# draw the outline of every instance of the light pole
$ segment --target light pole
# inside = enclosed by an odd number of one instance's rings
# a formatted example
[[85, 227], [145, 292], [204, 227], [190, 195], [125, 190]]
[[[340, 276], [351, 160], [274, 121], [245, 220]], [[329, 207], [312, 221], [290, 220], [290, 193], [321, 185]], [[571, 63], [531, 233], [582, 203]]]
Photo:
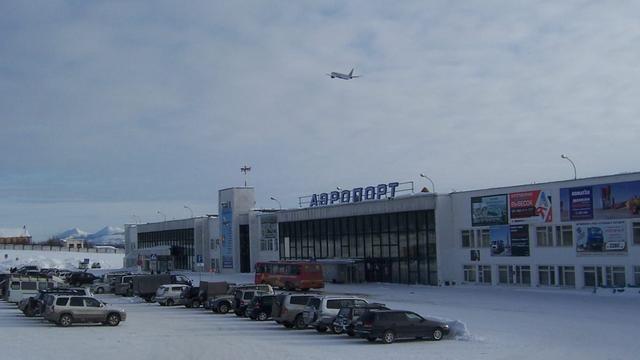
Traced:
[[431, 182], [432, 188], [432, 192], [435, 193], [435, 185], [432, 179], [425, 175], [426, 174], [421, 173], [420, 176], [421, 177], [425, 178]]
[[191, 215], [191, 218], [195, 217], [194, 216], [193, 210], [188, 206], [186, 205], [184, 205], [184, 208], [189, 210]]
[[342, 191], [342, 188], [338, 186], [338, 187], [335, 188], [339, 191]]
[[164, 218], [164, 222], [166, 222], [166, 218], [167, 218], [165, 214], [158, 210], [157, 213], [158, 214], [163, 216]]
[[573, 168], [574, 174], [574, 180], [578, 179], [577, 178], [577, 173], [575, 165], [573, 161], [567, 156], [563, 154], [561, 154], [561, 158], [569, 161]]
[[280, 201], [274, 197], [270, 197], [270, 199], [278, 203], [280, 211], [281, 209], [282, 211], [282, 206]]

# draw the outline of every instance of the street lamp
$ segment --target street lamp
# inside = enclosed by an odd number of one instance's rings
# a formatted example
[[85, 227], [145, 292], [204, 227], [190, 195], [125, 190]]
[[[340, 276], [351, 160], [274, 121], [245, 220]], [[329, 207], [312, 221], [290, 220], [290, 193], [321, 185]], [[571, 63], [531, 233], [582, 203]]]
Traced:
[[188, 206], [186, 205], [184, 205], [184, 208], [189, 210], [191, 215], [191, 218], [195, 217], [194, 216], [193, 210]]
[[166, 218], [167, 218], [165, 214], [158, 210], [157, 213], [158, 214], [162, 215], [164, 218], [164, 222], [166, 222]]
[[278, 203], [280, 210], [282, 210], [282, 206], [280, 201], [274, 197], [270, 197], [270, 199]]
[[432, 188], [432, 192], [436, 193], [435, 192], [435, 185], [432, 179], [425, 175], [426, 174], [420, 173], [420, 177], [421, 177], [425, 178], [431, 182]]
[[335, 188], [339, 191], [342, 191], [342, 188], [338, 186], [338, 187]]
[[573, 168], [574, 174], [574, 180], [578, 179], [577, 178], [577, 173], [575, 165], [573, 161], [567, 156], [563, 154], [561, 154], [561, 158], [564, 159], [568, 160], [571, 164]]

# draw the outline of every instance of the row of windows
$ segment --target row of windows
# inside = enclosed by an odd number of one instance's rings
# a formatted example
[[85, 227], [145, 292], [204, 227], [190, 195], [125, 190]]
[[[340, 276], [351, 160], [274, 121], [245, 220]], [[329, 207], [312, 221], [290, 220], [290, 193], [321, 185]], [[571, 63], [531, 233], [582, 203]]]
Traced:
[[142, 232], [138, 233], [138, 247], [141, 249], [159, 246], [170, 246], [174, 269], [192, 269], [195, 257], [194, 248], [194, 228], [186, 228], [184, 229], [179, 229], [160, 231]]
[[[625, 266], [584, 266], [582, 275], [585, 287], [623, 287], [628, 285], [626, 278]], [[545, 286], [576, 287], [575, 266], [538, 265], [537, 267], [538, 275], [538, 285]], [[531, 266], [527, 265], [498, 265], [498, 284], [531, 286]], [[477, 283], [492, 284], [492, 276], [491, 265], [463, 265], [464, 281], [471, 283]], [[634, 284], [640, 287], [640, 266], [634, 266]]]
[[[535, 226], [535, 242], [538, 247], [573, 247], [573, 225], [560, 225], [550, 226]], [[466, 248], [488, 248], [491, 246], [490, 233], [490, 229], [465, 229], [461, 231], [461, 247]], [[640, 245], [640, 222], [635, 222], [632, 224], [633, 232], [632, 237], [634, 245]]]
[[366, 281], [436, 284], [437, 278], [435, 221], [433, 211], [420, 211], [381, 214], [281, 223], [279, 225], [279, 251], [281, 259], [312, 259], [337, 258], [366, 259], [365, 275]]

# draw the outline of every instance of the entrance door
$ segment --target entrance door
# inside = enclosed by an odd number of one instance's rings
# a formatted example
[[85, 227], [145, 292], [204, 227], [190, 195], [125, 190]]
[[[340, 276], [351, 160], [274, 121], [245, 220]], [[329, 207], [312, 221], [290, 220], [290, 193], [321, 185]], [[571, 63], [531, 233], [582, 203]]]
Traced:
[[250, 255], [250, 249], [249, 226], [247, 225], [239, 225], [239, 230], [240, 252], [240, 272], [245, 273], [252, 272], [251, 266]]

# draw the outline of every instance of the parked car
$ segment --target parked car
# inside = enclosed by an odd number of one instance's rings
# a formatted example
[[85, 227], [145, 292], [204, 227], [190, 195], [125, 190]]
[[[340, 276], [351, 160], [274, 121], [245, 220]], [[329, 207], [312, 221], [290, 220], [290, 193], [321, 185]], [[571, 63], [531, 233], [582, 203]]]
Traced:
[[156, 292], [155, 297], [155, 301], [157, 302], [162, 306], [169, 306], [178, 305], [183, 303], [183, 299], [181, 297], [182, 291], [190, 286], [183, 284], [167, 284], [159, 287]]
[[190, 308], [198, 308], [204, 303], [203, 296], [204, 294], [201, 293], [201, 287], [194, 287], [186, 286], [183, 290], [180, 296], [181, 302], [185, 307]]
[[310, 298], [303, 313], [303, 318], [306, 325], [314, 327], [319, 332], [324, 332], [331, 328], [332, 324], [340, 309], [344, 307], [355, 306], [362, 306], [367, 304], [368, 302], [364, 299], [352, 296], [323, 296], [319, 298]]
[[51, 305], [47, 305], [44, 316], [48, 321], [56, 323], [60, 326], [67, 327], [74, 323], [101, 323], [105, 325], [116, 326], [122, 321], [126, 321], [126, 313], [123, 309], [112, 307], [101, 301], [92, 297], [59, 295], [56, 295], [51, 298]]
[[271, 294], [269, 295], [256, 295], [251, 301], [247, 307], [246, 313], [249, 318], [253, 320], [264, 321], [269, 319], [272, 315], [272, 306], [274, 302], [275, 295]]
[[[270, 294], [274, 294], [273, 288], [267, 284], [238, 284], [240, 285], [229, 284], [226, 293], [220, 293], [213, 295], [209, 295], [205, 308], [208, 308], [217, 313], [226, 313], [234, 308], [235, 291], [244, 289], [251, 290], [255, 290]], [[212, 294], [211, 282], [207, 293]]]
[[274, 293], [268, 293], [260, 291], [253, 289], [240, 289], [235, 291], [234, 296], [234, 312], [236, 316], [243, 317], [247, 316], [246, 310], [253, 297], [259, 295], [269, 295]]
[[[152, 302], [155, 295], [159, 287], [165, 284], [171, 284], [192, 286], [191, 280], [186, 276], [179, 274], [155, 274], [153, 275], [142, 275], [131, 278], [131, 284], [130, 293], [143, 299], [148, 302]], [[174, 301], [179, 298], [179, 293], [178, 296], [174, 298]]]
[[5, 294], [5, 298], [8, 302], [12, 302], [18, 304], [24, 299], [28, 299], [29, 297], [37, 295], [39, 290], [45, 290], [59, 285], [61, 284], [45, 276], [40, 275], [36, 277], [32, 276], [17, 275], [13, 275], [6, 280], [8, 285], [7, 290], [7, 294]]
[[51, 288], [53, 289], [40, 290], [38, 294], [27, 299], [23, 307], [19, 307], [26, 317], [31, 317], [43, 315], [45, 310], [46, 300], [46, 296], [61, 295], [93, 296], [87, 288]]
[[389, 344], [393, 342], [397, 339], [410, 338], [420, 339], [425, 338], [430, 338], [436, 341], [440, 340], [449, 333], [449, 327], [446, 323], [439, 321], [427, 319], [411, 311], [393, 310], [370, 310], [363, 314], [355, 324], [354, 331], [357, 335], [371, 342], [375, 342], [379, 337], [383, 343]]
[[67, 281], [70, 285], [75, 286], [81, 286], [85, 284], [92, 284], [95, 280], [99, 278], [94, 275], [94, 274], [87, 272], [74, 272], [68, 277]]
[[303, 318], [303, 311], [309, 299], [313, 297], [319, 297], [319, 295], [309, 294], [298, 294], [294, 293], [292, 294], [281, 294], [277, 295], [272, 306], [272, 316], [273, 320], [287, 328], [303, 329], [307, 327]]
[[366, 312], [373, 309], [384, 310], [391, 310], [383, 304], [376, 303], [373, 303], [361, 306], [350, 306], [341, 308], [333, 322], [332, 327], [333, 332], [337, 334], [346, 333], [350, 336], [355, 336], [354, 326], [360, 316]]

